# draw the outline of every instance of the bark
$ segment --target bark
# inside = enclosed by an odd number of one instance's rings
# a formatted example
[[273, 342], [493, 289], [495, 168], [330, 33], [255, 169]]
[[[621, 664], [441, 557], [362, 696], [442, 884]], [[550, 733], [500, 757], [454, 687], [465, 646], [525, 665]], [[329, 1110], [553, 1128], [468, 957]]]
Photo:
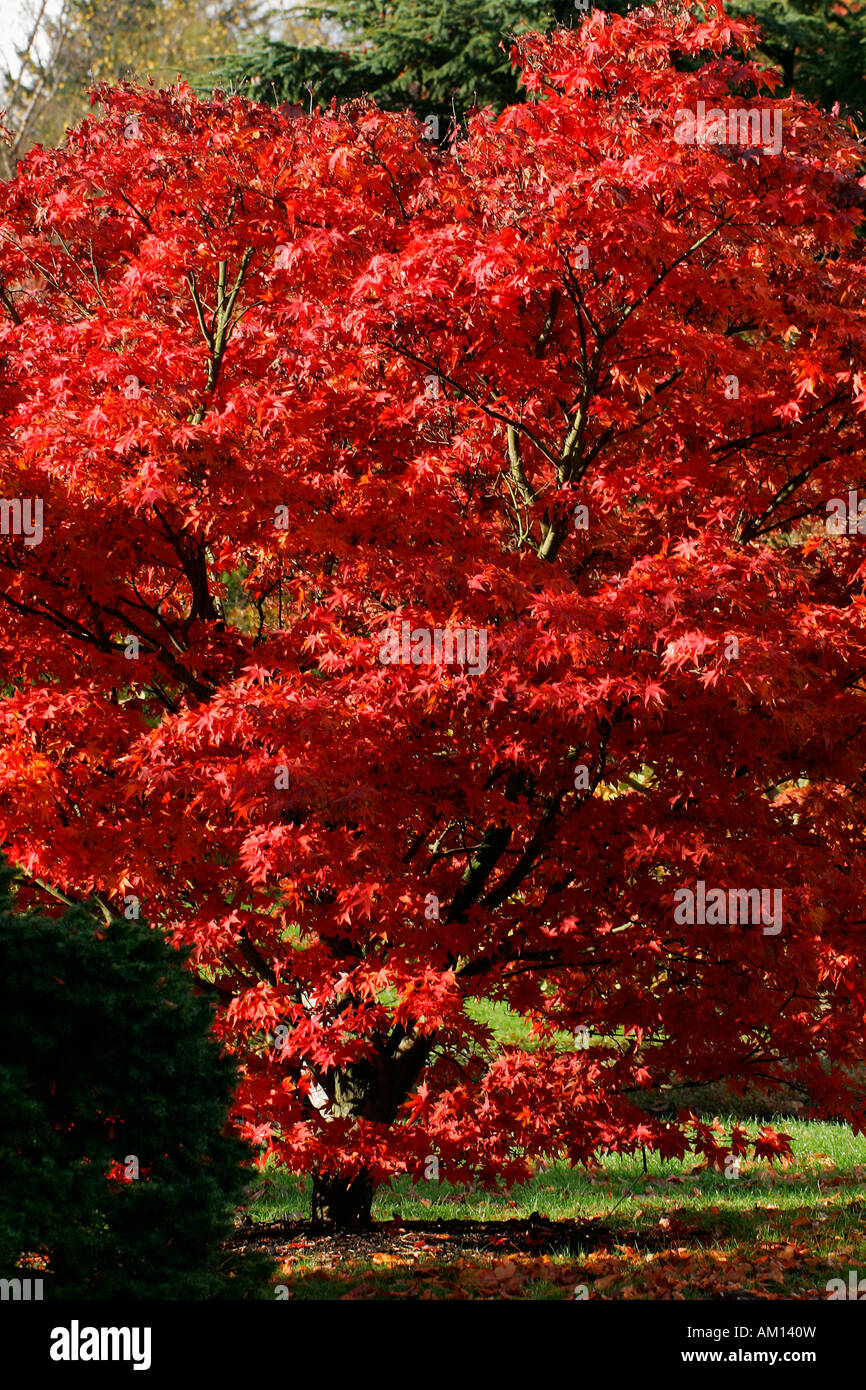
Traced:
[[312, 1216], [314, 1221], [344, 1229], [370, 1226], [374, 1185], [369, 1173], [363, 1171], [352, 1179], [337, 1174], [317, 1172], [313, 1174]]
[[[432, 1038], [413, 1035], [398, 1025], [392, 1031], [384, 1052], [375, 1059], [367, 1059], [349, 1067], [332, 1072], [320, 1078], [329, 1096], [329, 1115], [341, 1117], [356, 1116], [390, 1126], [398, 1115], [400, 1106], [412, 1090], [429, 1056], [433, 1043]], [[376, 1185], [367, 1170], [353, 1177], [331, 1172], [313, 1172], [312, 1221], [344, 1229], [370, 1226], [372, 1202]]]

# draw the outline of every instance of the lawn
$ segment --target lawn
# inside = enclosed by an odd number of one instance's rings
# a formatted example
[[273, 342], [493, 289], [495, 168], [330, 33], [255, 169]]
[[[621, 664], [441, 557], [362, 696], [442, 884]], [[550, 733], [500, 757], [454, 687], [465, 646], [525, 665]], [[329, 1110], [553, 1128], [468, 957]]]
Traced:
[[279, 1296], [297, 1299], [413, 1298], [624, 1299], [794, 1298], [828, 1299], [827, 1280], [866, 1274], [866, 1140], [840, 1125], [783, 1118], [775, 1124], [793, 1137], [794, 1159], [784, 1166], [744, 1162], [737, 1179], [699, 1169], [695, 1160], [661, 1162], [649, 1154], [645, 1173], [642, 1158], [608, 1157], [591, 1173], [553, 1165], [509, 1193], [463, 1192], [444, 1183], [399, 1181], [379, 1191], [374, 1206], [375, 1229], [368, 1235], [329, 1236], [315, 1231], [305, 1219], [309, 1209], [308, 1182], [270, 1171], [266, 1173], [233, 1245], [268, 1247], [281, 1267]]

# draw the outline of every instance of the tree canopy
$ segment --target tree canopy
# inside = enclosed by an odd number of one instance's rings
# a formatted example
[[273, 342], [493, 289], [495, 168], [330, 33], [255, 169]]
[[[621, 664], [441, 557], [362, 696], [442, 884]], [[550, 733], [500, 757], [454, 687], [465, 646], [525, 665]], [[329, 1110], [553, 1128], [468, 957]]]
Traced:
[[[197, 976], [220, 1000], [219, 1026], [244, 1068], [238, 1107], [246, 1135], [293, 1169], [316, 1172], [322, 1213], [362, 1216], [374, 1184], [436, 1158], [451, 1180], [518, 1179], [540, 1157], [652, 1148], [668, 1156], [784, 1153], [786, 1136], [648, 1116], [637, 1102], [647, 1089], [730, 1076], [808, 1097], [816, 1112], [863, 1125], [864, 949], [856, 866], [864, 830], [864, 595], [856, 490], [865, 488], [862, 146], [846, 126], [790, 93], [772, 95], [758, 66], [737, 56], [755, 37], [747, 24], [670, 9], [589, 18], [580, 31], [524, 36], [515, 50], [532, 101], [473, 116], [440, 148], [416, 118], [359, 102], [313, 114], [129, 86], [99, 92], [100, 109], [58, 150], [34, 151], [0, 192], [0, 464], [6, 498], [0, 540], [0, 837], [14, 863], [68, 895], [99, 894], [113, 910], [133, 894], [150, 921], [190, 948]], [[524, 1041], [499, 1046], [483, 1018], [491, 1000], [517, 1017]], [[854, 529], [827, 527], [831, 509], [854, 493]]]

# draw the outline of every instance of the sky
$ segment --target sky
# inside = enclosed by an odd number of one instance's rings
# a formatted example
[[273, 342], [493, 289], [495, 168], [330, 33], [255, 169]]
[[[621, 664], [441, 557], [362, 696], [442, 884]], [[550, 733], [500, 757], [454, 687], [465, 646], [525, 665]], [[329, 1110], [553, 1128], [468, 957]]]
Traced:
[[[16, 45], [21, 45], [28, 32], [28, 20], [38, 12], [42, 0], [0, 0], [0, 68], [7, 69], [14, 75], [17, 71]], [[294, 0], [277, 0], [271, 8], [278, 11], [289, 12], [294, 8]], [[46, 0], [47, 13], [56, 13], [61, 9], [62, 0]]]
[[[15, 47], [22, 42], [27, 32], [27, 18], [32, 6], [32, 0], [0, 0], [0, 63], [14, 74], [17, 70]], [[48, 0], [49, 12], [57, 9], [57, 0]]]

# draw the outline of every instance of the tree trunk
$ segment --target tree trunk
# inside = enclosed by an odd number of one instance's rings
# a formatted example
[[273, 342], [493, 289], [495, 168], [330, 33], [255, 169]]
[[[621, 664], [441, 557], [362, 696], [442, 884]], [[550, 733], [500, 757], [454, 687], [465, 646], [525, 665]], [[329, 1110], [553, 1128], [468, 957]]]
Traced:
[[313, 1173], [312, 1217], [313, 1221], [347, 1229], [371, 1225], [371, 1212], [374, 1189], [373, 1181], [365, 1170], [352, 1179], [332, 1173], [317, 1172]]
[[[413, 1035], [397, 1024], [389, 1037], [387, 1048], [377, 1057], [364, 1059], [346, 1068], [339, 1068], [316, 1080], [324, 1087], [329, 1100], [326, 1110], [328, 1118], [358, 1117], [381, 1124], [392, 1125], [398, 1114], [400, 1106], [410, 1093], [428, 1058], [433, 1044], [433, 1037]], [[327, 1171], [313, 1171], [312, 1218], [314, 1222], [345, 1229], [371, 1226], [372, 1220], [372, 1203], [375, 1185], [368, 1171], [364, 1169], [353, 1178]]]

